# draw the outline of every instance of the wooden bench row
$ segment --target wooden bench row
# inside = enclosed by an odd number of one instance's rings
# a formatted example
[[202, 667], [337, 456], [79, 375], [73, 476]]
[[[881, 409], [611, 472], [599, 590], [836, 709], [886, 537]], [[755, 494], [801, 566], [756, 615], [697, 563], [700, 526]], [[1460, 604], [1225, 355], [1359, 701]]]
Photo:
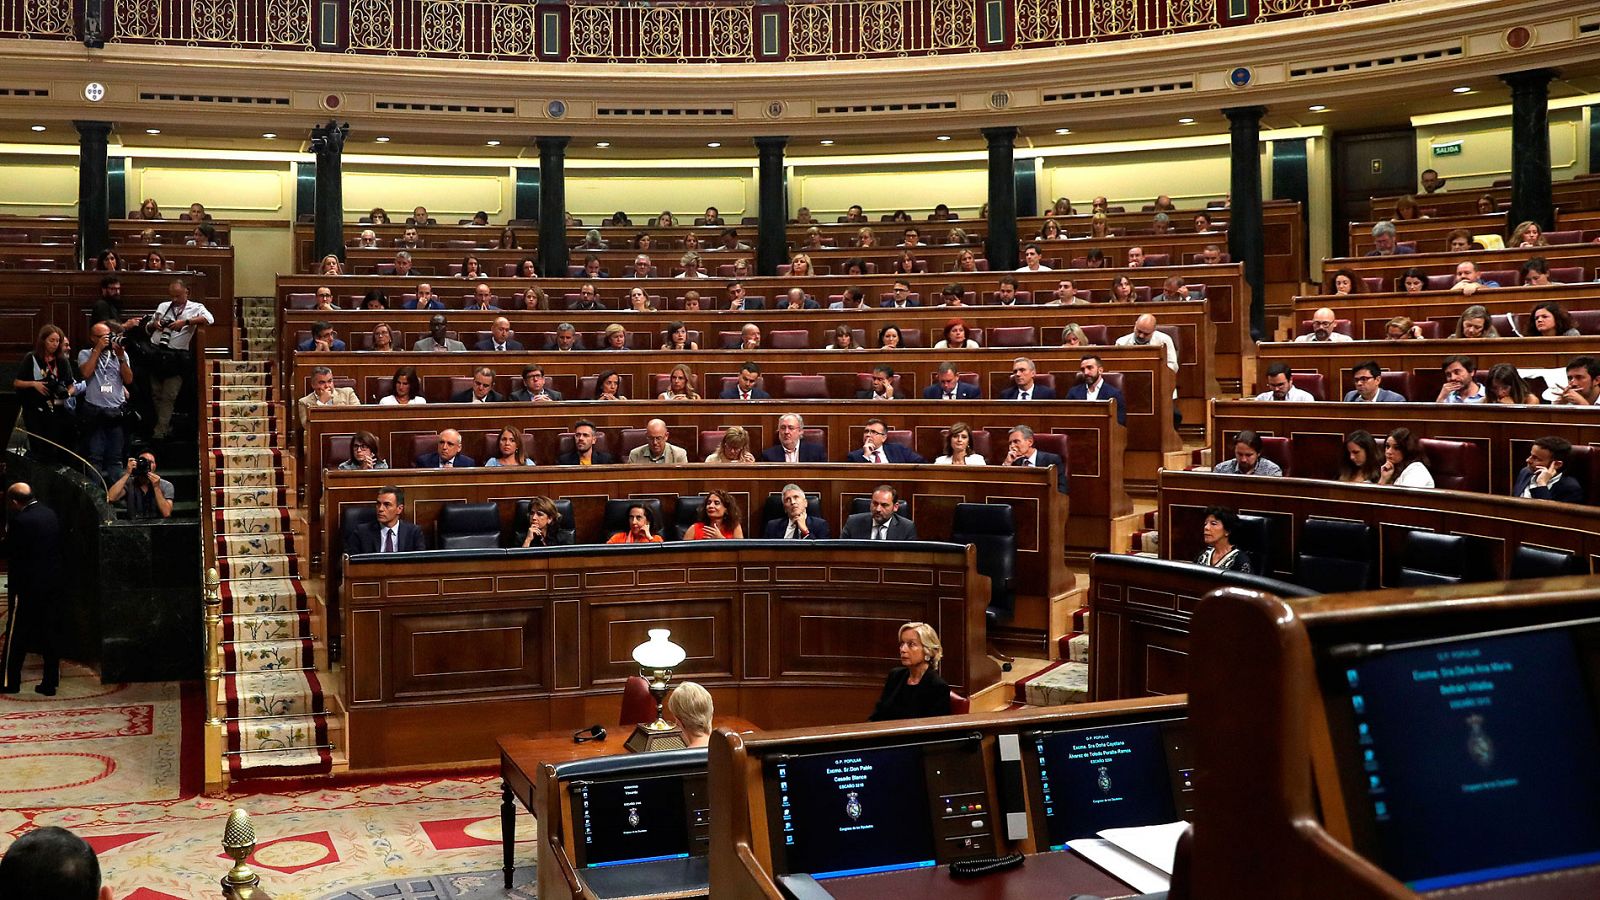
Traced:
[[1543, 257], [1551, 268], [1581, 267], [1585, 275], [1595, 272], [1600, 264], [1600, 244], [1581, 243], [1532, 248], [1510, 248], [1499, 250], [1480, 250], [1463, 253], [1438, 252], [1324, 259], [1321, 293], [1332, 296], [1334, 275], [1343, 268], [1364, 279], [1378, 279], [1377, 286], [1385, 290], [1400, 289], [1402, 275], [1414, 268], [1430, 276], [1453, 276], [1459, 263], [1471, 260], [1480, 272], [1519, 272], [1523, 263], [1534, 257]]
[[[1473, 235], [1498, 234], [1504, 240], [1509, 240], [1512, 230], [1519, 223], [1506, 221], [1508, 213], [1502, 211], [1489, 214], [1450, 215], [1408, 220], [1390, 220], [1396, 229], [1398, 240], [1402, 242], [1415, 242], [1420, 252], [1441, 252], [1447, 250], [1447, 237], [1453, 231], [1464, 228]], [[1600, 227], [1600, 212], [1570, 212], [1558, 211], [1552, 232], [1588, 232]], [[1377, 221], [1348, 223], [1351, 255], [1362, 256], [1375, 247], [1371, 231]]]
[[[545, 467], [329, 472], [322, 507], [325, 522], [339, 523], [343, 508], [372, 505], [379, 487], [393, 485], [406, 491], [406, 518], [431, 533], [440, 508], [449, 504], [495, 502], [508, 528], [516, 502], [536, 495], [571, 500], [580, 542], [605, 541], [600, 527], [607, 500], [614, 498], [659, 498], [668, 521], [675, 519], [678, 496], [695, 496], [714, 488], [729, 491], [758, 525], [769, 494], [792, 482], [821, 495], [832, 534], [839, 534], [855, 497], [867, 497], [882, 483], [896, 485], [922, 540], [949, 540], [955, 506], [960, 503], [1009, 502], [1015, 514], [1017, 536], [1015, 616], [994, 636], [1013, 640], [1033, 652], [1044, 653], [1046, 639], [1067, 622], [1051, 620], [1053, 607], [1062, 607], [1075, 582], [1060, 552], [1067, 532], [1066, 497], [1056, 492], [1053, 479], [1047, 471], [1009, 467], [981, 471], [973, 467], [927, 466], [774, 465], [720, 466], [563, 468]], [[344, 552], [337, 526], [322, 529], [324, 554], [336, 559]], [[864, 582], [857, 587], [864, 597], [873, 590]], [[1058, 619], [1071, 613], [1057, 608]]]
[[1578, 329], [1587, 334], [1600, 333], [1600, 285], [1587, 283], [1477, 290], [1471, 297], [1454, 291], [1429, 291], [1419, 294], [1388, 292], [1335, 296], [1315, 295], [1296, 297], [1290, 328], [1280, 331], [1278, 339], [1289, 339], [1311, 332], [1311, 320], [1318, 309], [1326, 307], [1334, 311], [1339, 324], [1338, 330], [1358, 340], [1385, 340], [1385, 326], [1392, 318], [1403, 316], [1422, 326], [1429, 337], [1448, 337], [1455, 332], [1461, 311], [1473, 305], [1486, 307], [1500, 336], [1514, 336], [1506, 327], [1514, 321], [1518, 334], [1531, 334], [1531, 310], [1538, 304], [1554, 301], [1573, 314]]
[[[1415, 193], [1420, 206], [1434, 209], [1440, 216], [1472, 215], [1478, 212], [1478, 199], [1486, 194], [1494, 198], [1498, 205], [1508, 204], [1511, 198], [1511, 188], [1509, 183], [1486, 188], [1463, 188], [1456, 190], [1442, 190], [1432, 194]], [[1559, 209], [1574, 210], [1591, 210], [1600, 208], [1600, 178], [1593, 175], [1583, 175], [1567, 180], [1557, 181], [1552, 184], [1552, 204]], [[1391, 217], [1401, 195], [1373, 196], [1370, 200], [1370, 213], [1374, 219]]]
[[[40, 327], [52, 323], [65, 330], [76, 349], [88, 346], [91, 312], [100, 295], [100, 283], [104, 273], [73, 271], [0, 271], [0, 354], [13, 360], [32, 349]], [[219, 297], [216, 276], [205, 271], [189, 272], [136, 272], [118, 273], [122, 283], [122, 308], [129, 316], [149, 314], [168, 299], [168, 285], [174, 277], [183, 277], [189, 285], [191, 298], [205, 304], [216, 322], [205, 330], [204, 347], [226, 350], [233, 345], [233, 299]]]

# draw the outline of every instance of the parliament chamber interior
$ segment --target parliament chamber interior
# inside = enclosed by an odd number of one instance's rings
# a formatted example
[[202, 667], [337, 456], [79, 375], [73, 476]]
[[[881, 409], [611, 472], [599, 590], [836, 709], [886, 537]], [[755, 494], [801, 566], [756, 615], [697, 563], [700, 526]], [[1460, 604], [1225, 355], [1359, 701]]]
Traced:
[[1562, 898], [1600, 895], [1600, 419], [1600, 229], [1600, 8], [1582, 4], [1427, 0], [657, 0], [0, 0], [0, 344], [19, 367], [0, 403], [5, 442], [7, 599], [0, 634], [0, 898], [790, 898], [987, 897]]

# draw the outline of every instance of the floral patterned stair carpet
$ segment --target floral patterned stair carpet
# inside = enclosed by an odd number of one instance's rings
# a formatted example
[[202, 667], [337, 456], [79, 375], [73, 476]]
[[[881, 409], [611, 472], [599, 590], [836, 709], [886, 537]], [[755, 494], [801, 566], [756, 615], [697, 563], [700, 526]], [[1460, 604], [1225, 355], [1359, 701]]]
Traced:
[[211, 511], [223, 605], [222, 665], [227, 764], [230, 777], [302, 776], [329, 772], [332, 763], [325, 692], [317, 671], [317, 643], [291, 525], [287, 484], [280, 445], [280, 405], [275, 403], [269, 363], [224, 361], [213, 366], [208, 422], [212, 458]]

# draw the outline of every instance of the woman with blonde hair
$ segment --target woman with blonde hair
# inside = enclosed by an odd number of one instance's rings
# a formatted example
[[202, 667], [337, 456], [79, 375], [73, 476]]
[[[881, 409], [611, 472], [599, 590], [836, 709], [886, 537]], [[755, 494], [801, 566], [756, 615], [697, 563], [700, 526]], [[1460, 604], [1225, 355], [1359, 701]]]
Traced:
[[1077, 347], [1089, 345], [1089, 340], [1086, 333], [1081, 326], [1076, 323], [1069, 323], [1063, 327], [1061, 347]]
[[1519, 223], [1513, 231], [1508, 245], [1513, 248], [1548, 246], [1548, 241], [1544, 236], [1540, 227], [1536, 222], [1530, 220]]
[[873, 248], [877, 246], [877, 240], [874, 231], [869, 227], [863, 227], [858, 229], [856, 246], [863, 248]]
[[708, 691], [697, 683], [690, 681], [677, 683], [667, 698], [667, 709], [683, 731], [686, 748], [704, 747], [708, 745], [714, 710], [713, 700]]
[[703, 398], [695, 389], [695, 376], [690, 365], [679, 363], [670, 369], [668, 388], [658, 396], [658, 400], [699, 400]]
[[337, 255], [333, 254], [328, 254], [321, 259], [319, 266], [319, 274], [323, 276], [341, 276], [345, 274], [344, 265]]
[[950, 714], [950, 689], [937, 672], [942, 656], [942, 647], [937, 634], [930, 625], [920, 622], [910, 622], [901, 626], [898, 632], [898, 656], [901, 664], [889, 672], [882, 693], [870, 717], [870, 722], [944, 715]]
[[808, 254], [804, 253], [796, 253], [791, 260], [791, 266], [789, 275], [793, 277], [808, 277], [814, 274], [812, 268], [812, 263]]
[[732, 425], [726, 429], [716, 450], [705, 459], [706, 463], [755, 463], [755, 458], [749, 450], [750, 437], [747, 431], [742, 426]]

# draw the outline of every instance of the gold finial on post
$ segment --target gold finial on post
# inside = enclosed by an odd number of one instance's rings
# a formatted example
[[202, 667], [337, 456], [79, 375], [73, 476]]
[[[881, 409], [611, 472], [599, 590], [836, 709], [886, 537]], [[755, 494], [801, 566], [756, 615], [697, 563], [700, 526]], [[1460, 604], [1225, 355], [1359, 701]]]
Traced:
[[221, 885], [225, 892], [238, 892], [242, 888], [253, 888], [259, 884], [260, 878], [245, 862], [256, 847], [255, 831], [247, 811], [236, 807], [228, 816], [222, 841], [222, 847], [227, 855], [234, 860], [234, 865], [221, 880]]

